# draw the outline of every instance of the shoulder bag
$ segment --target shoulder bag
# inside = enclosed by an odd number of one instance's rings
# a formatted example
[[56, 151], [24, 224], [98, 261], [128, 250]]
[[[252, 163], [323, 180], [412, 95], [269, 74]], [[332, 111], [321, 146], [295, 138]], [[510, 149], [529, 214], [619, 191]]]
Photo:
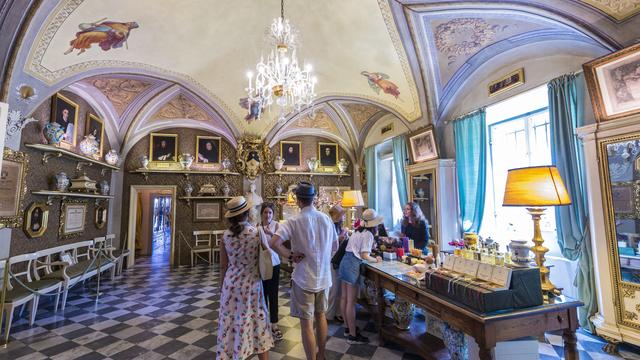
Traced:
[[272, 261], [271, 252], [269, 248], [265, 244], [266, 239], [266, 235], [261, 227], [258, 227], [259, 241], [260, 244], [259, 249], [259, 258], [258, 264], [259, 268], [260, 276], [262, 280], [270, 280], [273, 275], [273, 265]]

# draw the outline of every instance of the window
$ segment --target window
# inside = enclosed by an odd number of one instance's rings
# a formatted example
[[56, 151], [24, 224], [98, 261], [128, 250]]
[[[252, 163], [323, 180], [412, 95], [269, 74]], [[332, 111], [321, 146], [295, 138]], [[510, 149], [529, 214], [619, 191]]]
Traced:
[[376, 146], [377, 160], [377, 177], [376, 181], [377, 193], [377, 210], [379, 214], [383, 216], [385, 225], [388, 229], [395, 230], [399, 230], [402, 216], [402, 204], [400, 204], [392, 152], [392, 142], [389, 140]]
[[[542, 86], [486, 108], [488, 139], [488, 151], [487, 192], [484, 215], [480, 233], [483, 237], [490, 236], [499, 242], [503, 252], [511, 240], [516, 239], [530, 240], [533, 236], [533, 221], [524, 207], [503, 207], [502, 203], [508, 170], [514, 168], [551, 164], [550, 128], [548, 110], [547, 86]], [[545, 246], [550, 247], [550, 254], [561, 254], [556, 239], [555, 214], [553, 208], [548, 208], [541, 222], [542, 235], [545, 240]]]

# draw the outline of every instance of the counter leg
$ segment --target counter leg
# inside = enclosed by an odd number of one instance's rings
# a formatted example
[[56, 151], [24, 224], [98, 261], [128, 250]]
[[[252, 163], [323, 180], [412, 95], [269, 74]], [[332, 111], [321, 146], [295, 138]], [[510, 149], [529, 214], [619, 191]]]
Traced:
[[575, 360], [579, 359], [579, 354], [577, 350], [577, 339], [575, 329], [564, 329], [563, 333], [564, 347], [564, 354], [566, 360]]
[[380, 278], [376, 277], [374, 284], [375, 284], [377, 291], [377, 300], [378, 312], [376, 315], [376, 321], [378, 329], [378, 338], [379, 346], [385, 346], [385, 338], [383, 335], [384, 320], [385, 314], [386, 308], [385, 310], [386, 305], [384, 297], [384, 289], [381, 287]]
[[479, 359], [482, 360], [492, 360], [491, 350], [493, 349], [485, 347], [480, 346], [479, 349]]

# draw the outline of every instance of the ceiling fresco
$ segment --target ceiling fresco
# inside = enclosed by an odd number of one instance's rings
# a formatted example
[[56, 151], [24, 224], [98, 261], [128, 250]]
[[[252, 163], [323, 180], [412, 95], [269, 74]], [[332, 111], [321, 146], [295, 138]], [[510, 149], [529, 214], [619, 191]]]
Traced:
[[182, 94], [179, 94], [169, 101], [152, 116], [152, 119], [168, 120], [175, 119], [185, 119], [201, 121], [212, 121], [212, 119], [206, 111]]
[[378, 107], [368, 104], [364, 104], [349, 103], [345, 104], [340, 104], [346, 111], [356, 127], [358, 132], [362, 131], [365, 125], [373, 116], [381, 111]]
[[640, 12], [640, 1], [634, 0], [581, 0], [581, 1], [598, 9], [604, 13], [612, 17], [618, 21], [623, 21], [632, 17]]
[[151, 83], [139, 80], [127, 78], [95, 77], [97, 78], [88, 79], [88, 83], [96, 88], [109, 99], [119, 115], [123, 114], [125, 110], [139, 95], [150, 87]]

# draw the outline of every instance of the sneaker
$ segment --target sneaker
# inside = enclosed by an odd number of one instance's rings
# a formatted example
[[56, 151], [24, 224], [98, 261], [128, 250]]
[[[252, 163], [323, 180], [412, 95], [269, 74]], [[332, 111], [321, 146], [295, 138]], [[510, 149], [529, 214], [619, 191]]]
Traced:
[[347, 343], [351, 345], [354, 344], [365, 344], [369, 343], [369, 339], [367, 337], [363, 336], [360, 334], [359, 334], [355, 337], [354, 337], [350, 335], [347, 336]]
[[[346, 338], [349, 334], [349, 329], [345, 327], [344, 330], [344, 335]], [[360, 331], [359, 327], [356, 327], [356, 335], [360, 335]]]

